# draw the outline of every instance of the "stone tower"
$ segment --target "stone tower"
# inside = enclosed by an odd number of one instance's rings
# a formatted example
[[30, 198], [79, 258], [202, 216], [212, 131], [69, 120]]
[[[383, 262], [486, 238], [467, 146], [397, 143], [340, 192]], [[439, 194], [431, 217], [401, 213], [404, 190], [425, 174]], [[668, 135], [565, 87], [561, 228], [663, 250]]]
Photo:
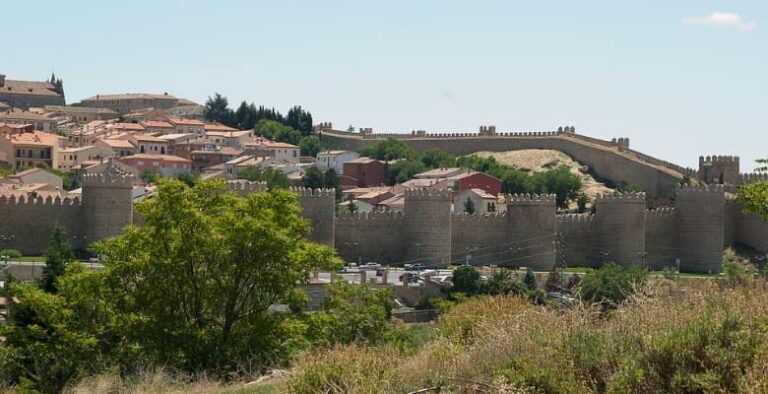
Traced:
[[699, 156], [699, 179], [708, 184], [740, 184], [740, 168], [739, 157], [735, 156]]
[[611, 195], [599, 195], [596, 200], [596, 215], [597, 249], [595, 255], [600, 256], [601, 263], [612, 262], [625, 266], [645, 264], [645, 227], [646, 197], [645, 193], [618, 193]]
[[82, 175], [82, 182], [83, 193], [82, 202], [83, 222], [84, 228], [83, 234], [86, 243], [90, 243], [120, 234], [123, 228], [132, 224], [133, 212], [133, 201], [132, 197], [133, 177], [129, 174], [125, 174], [116, 167], [110, 167], [103, 173]]
[[680, 260], [680, 269], [686, 271], [720, 273], [722, 265], [722, 255], [725, 238], [725, 202], [724, 189], [722, 185], [712, 185], [708, 186], [678, 186], [675, 209], [676, 215], [677, 248], [675, 254]]
[[324, 244], [330, 246], [334, 246], [335, 232], [335, 189], [316, 189], [294, 188], [293, 190], [298, 196], [299, 201], [302, 207], [302, 217], [309, 220], [312, 230], [308, 237], [311, 241]]
[[556, 257], [556, 195], [519, 195], [515, 194], [506, 197], [507, 209], [507, 237], [511, 266], [526, 266], [538, 271], [550, 271], [554, 265]]
[[402, 247], [405, 251], [406, 260], [415, 260], [428, 266], [446, 266], [451, 263], [452, 224], [451, 213], [451, 193], [445, 189], [407, 189], [405, 193], [405, 205], [404, 212], [405, 216], [404, 243]]

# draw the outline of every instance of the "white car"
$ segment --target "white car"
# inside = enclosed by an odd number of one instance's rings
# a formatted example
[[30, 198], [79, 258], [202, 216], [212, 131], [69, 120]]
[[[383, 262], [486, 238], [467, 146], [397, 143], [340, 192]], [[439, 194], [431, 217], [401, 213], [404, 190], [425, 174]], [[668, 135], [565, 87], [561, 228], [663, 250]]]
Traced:
[[369, 271], [373, 271], [377, 270], [381, 268], [381, 265], [377, 263], [373, 262], [369, 262], [360, 266], [360, 269], [363, 270]]

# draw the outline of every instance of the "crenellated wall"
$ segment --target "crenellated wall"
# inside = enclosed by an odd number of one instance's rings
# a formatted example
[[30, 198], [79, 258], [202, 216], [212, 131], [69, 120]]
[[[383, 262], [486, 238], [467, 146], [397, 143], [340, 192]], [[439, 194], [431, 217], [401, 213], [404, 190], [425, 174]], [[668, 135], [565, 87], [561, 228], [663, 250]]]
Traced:
[[598, 195], [595, 202], [596, 210], [596, 229], [597, 241], [596, 245], [599, 249], [599, 261], [603, 263], [611, 261], [621, 265], [640, 265], [645, 263], [645, 222], [646, 200], [645, 193], [617, 193], [610, 195]]
[[80, 198], [68, 198], [62, 199], [21, 197], [11, 196], [0, 196], [0, 235], [13, 238], [8, 242], [3, 243], [0, 248], [16, 249], [27, 255], [43, 255], [47, 250], [53, 229], [57, 226], [62, 226], [73, 244], [77, 247], [84, 247], [82, 235], [83, 207]]
[[595, 219], [595, 214], [586, 213], [582, 214], [571, 214], [559, 215], [556, 217], [558, 238], [557, 242], [558, 248], [558, 255], [557, 260], [558, 264], [567, 263], [565, 264], [586, 267], [599, 267], [599, 259], [594, 258], [599, 255], [599, 248], [596, 246], [597, 242]]
[[404, 231], [404, 216], [402, 212], [383, 212], [355, 213], [343, 212], [336, 217], [335, 245], [342, 259], [349, 262], [364, 262], [373, 261], [386, 264], [401, 262], [406, 260], [406, 254], [403, 247], [404, 241], [403, 237]]
[[646, 259], [647, 266], [651, 269], [662, 269], [670, 267], [676, 267], [677, 252], [676, 241], [675, 208], [657, 208], [659, 209], [647, 210], [645, 214], [645, 245], [647, 254]]
[[556, 195], [512, 195], [506, 197], [507, 207], [506, 213], [508, 220], [507, 239], [514, 244], [508, 245], [511, 253], [510, 260], [512, 266], [524, 265], [540, 271], [548, 271], [554, 266], [556, 255]]
[[725, 197], [722, 185], [714, 185], [710, 186], [680, 186], [677, 191], [675, 216], [676, 220], [677, 246], [677, 254], [680, 258], [681, 269], [689, 271], [710, 272], [715, 273], [720, 272], [722, 264], [722, 252], [725, 241]]
[[667, 197], [674, 192], [676, 184], [686, 175], [696, 179], [697, 174], [696, 170], [679, 166], [629, 149], [627, 139], [617, 139], [606, 141], [570, 132], [536, 132], [508, 133], [502, 132], [491, 135], [480, 135], [475, 133], [435, 134], [361, 134], [318, 128], [317, 130], [324, 145], [329, 148], [355, 150], [360, 147], [371, 145], [385, 138], [390, 137], [401, 139], [417, 151], [435, 148], [457, 155], [463, 155], [481, 151], [503, 151], [527, 149], [549, 149], [564, 152], [580, 163], [588, 166], [597, 177], [619, 183], [638, 184], [651, 197]]
[[407, 189], [404, 194], [405, 206], [404, 210], [405, 220], [404, 237], [402, 247], [405, 252], [406, 260], [418, 261], [429, 266], [447, 266], [452, 260], [451, 249], [452, 233], [452, 221], [451, 217], [452, 197], [448, 190], [424, 189]]

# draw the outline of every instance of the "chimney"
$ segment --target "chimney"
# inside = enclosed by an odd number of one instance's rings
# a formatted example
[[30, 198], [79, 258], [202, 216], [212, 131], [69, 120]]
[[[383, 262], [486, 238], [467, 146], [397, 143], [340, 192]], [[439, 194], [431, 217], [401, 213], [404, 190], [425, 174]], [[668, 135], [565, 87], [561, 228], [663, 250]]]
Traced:
[[4, 74], [0, 74], [0, 87], [3, 87], [5, 83], [6, 76]]

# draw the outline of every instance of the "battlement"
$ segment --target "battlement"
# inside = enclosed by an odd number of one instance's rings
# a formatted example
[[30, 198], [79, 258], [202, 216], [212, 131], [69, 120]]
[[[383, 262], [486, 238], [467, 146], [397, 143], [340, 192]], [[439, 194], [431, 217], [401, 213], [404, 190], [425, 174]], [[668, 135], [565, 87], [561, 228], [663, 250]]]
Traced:
[[596, 198], [596, 203], [646, 203], [646, 193], [642, 192], [622, 193], [617, 192], [612, 194], [598, 194]]
[[560, 126], [562, 127], [558, 127], [558, 132], [564, 132], [571, 133], [575, 133], [576, 130], [574, 126]]
[[238, 192], [240, 194], [245, 194], [261, 192], [269, 190], [266, 182], [251, 181], [241, 180], [236, 180], [232, 181], [227, 181], [227, 189]]
[[317, 130], [332, 130], [333, 128], [332, 122], [322, 122], [314, 127]]
[[716, 184], [711, 185], [677, 185], [677, 193], [702, 193], [723, 194], [725, 190], [724, 185]]
[[558, 224], [566, 224], [564, 225], [573, 224], [582, 224], [593, 223], [595, 219], [595, 215], [588, 213], [583, 213], [581, 214], [567, 214], [557, 215], [556, 218]]
[[81, 176], [81, 183], [84, 188], [92, 187], [133, 188], [133, 177], [127, 174], [113, 173], [100, 173], [98, 174], [85, 174]]
[[406, 201], [406, 205], [408, 200], [422, 200], [445, 201], [450, 201], [452, 196], [450, 190], [446, 189], [417, 188], [416, 188], [410, 188], [405, 190], [404, 195]]
[[739, 184], [745, 183], [749, 183], [764, 182], [768, 181], [768, 173], [744, 173], [739, 175]]
[[43, 205], [52, 206], [81, 206], [81, 201], [79, 197], [66, 197], [62, 198], [58, 196], [54, 198], [50, 196], [44, 198], [40, 196], [35, 197], [22, 195], [20, 196], [12, 195], [10, 196], [0, 195], [0, 205], [6, 204], [11, 205], [36, 205], [45, 206]]
[[379, 222], [392, 221], [402, 221], [405, 215], [401, 212], [385, 211], [373, 211], [364, 213], [357, 212], [353, 213], [347, 212], [340, 212], [337, 216], [336, 220], [342, 222], [363, 221]]
[[700, 165], [717, 163], [734, 164], [738, 165], [740, 160], [738, 156], [718, 155], [714, 155], [710, 156], [699, 156], [699, 163]]
[[505, 195], [505, 200], [508, 205], [554, 205], [556, 201], [556, 195], [554, 194], [541, 195], [537, 194], [513, 194], [509, 195]]
[[496, 127], [492, 125], [490, 126], [480, 126], [479, 129], [479, 135], [496, 135]]
[[674, 216], [675, 212], [675, 209], [670, 207], [662, 207], [664, 208], [659, 208], [647, 210], [646, 213], [646, 217], [648, 218], [665, 217], [669, 217]]
[[294, 192], [301, 197], [301, 196], [310, 197], [327, 197], [331, 196], [335, 197], [335, 189], [317, 189], [298, 187], [291, 187], [290, 190]]
[[498, 224], [505, 223], [507, 219], [506, 214], [502, 213], [482, 214], [454, 213], [453, 212], [451, 217], [454, 223], [493, 223]]

